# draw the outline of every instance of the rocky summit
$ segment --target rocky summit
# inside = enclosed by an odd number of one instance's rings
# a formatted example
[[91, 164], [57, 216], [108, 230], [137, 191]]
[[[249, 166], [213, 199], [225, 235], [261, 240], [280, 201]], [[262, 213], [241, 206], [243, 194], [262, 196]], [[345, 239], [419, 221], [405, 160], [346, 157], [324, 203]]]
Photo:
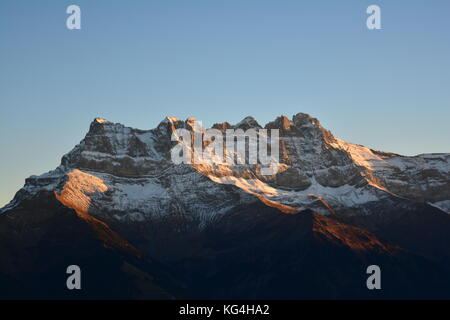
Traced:
[[[94, 119], [84, 139], [62, 158], [60, 166], [44, 175], [29, 177], [10, 203], [0, 210], [0, 279], [7, 289], [1, 293], [7, 298], [147, 298], [151, 299], [190, 298], [450, 298], [450, 218], [450, 154], [424, 154], [411, 157], [380, 151], [343, 141], [322, 126], [318, 120], [303, 112], [291, 117], [281, 116], [262, 127], [253, 117], [247, 117], [235, 125], [226, 122], [214, 124], [213, 128], [223, 132], [230, 129], [279, 129], [279, 170], [271, 175], [262, 175], [259, 164], [216, 164], [205, 161], [176, 165], [171, 159], [171, 149], [177, 142], [172, 140], [172, 133], [179, 128], [193, 130], [193, 117], [184, 121], [168, 116], [153, 130], [139, 130], [98, 118]], [[65, 266], [77, 263], [87, 273], [87, 289], [80, 293], [65, 290]], [[365, 285], [365, 268], [373, 263], [383, 270], [383, 291], [369, 291]]]

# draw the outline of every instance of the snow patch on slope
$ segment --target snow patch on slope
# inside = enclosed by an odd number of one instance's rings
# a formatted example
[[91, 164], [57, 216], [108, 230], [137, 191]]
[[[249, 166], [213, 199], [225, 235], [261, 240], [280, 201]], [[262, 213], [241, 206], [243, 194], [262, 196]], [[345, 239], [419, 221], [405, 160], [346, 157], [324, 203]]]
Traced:
[[[383, 196], [383, 192], [369, 185], [358, 188], [354, 186], [346, 185], [335, 187], [325, 187], [320, 184], [312, 177], [312, 183], [310, 187], [302, 191], [295, 191], [282, 189], [273, 187], [268, 184], [257, 179], [250, 179], [240, 178], [233, 176], [219, 177], [213, 176], [209, 176], [210, 179], [218, 183], [225, 184], [231, 184], [240, 188], [249, 193], [260, 195], [269, 200], [301, 210], [309, 208], [310, 205], [316, 202], [318, 198], [321, 198], [331, 205], [338, 207], [344, 206], [349, 208], [354, 207], [374, 201], [380, 200]], [[328, 210], [321, 213], [329, 214]]]
[[432, 203], [429, 203], [432, 205], [444, 211], [445, 212], [450, 214], [450, 200], [443, 200], [445, 201], [440, 201]]

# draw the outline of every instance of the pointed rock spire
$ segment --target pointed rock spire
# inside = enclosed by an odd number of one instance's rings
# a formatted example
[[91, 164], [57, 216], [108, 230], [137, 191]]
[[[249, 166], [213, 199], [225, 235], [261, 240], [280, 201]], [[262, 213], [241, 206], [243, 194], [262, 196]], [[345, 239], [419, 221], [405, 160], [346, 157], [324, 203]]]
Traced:
[[278, 129], [283, 132], [288, 132], [293, 124], [286, 116], [282, 115], [278, 117], [273, 121], [268, 123], [265, 127], [267, 129]]
[[240, 129], [247, 130], [251, 128], [257, 129], [262, 128], [259, 124], [253, 117], [249, 116], [246, 117], [235, 125], [235, 128]]

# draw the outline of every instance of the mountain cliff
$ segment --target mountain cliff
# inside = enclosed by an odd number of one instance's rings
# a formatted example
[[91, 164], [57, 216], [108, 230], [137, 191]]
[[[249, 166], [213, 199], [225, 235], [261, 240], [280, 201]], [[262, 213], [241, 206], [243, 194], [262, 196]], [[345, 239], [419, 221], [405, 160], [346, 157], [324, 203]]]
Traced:
[[[87, 243], [94, 243], [92, 251], [115, 261], [110, 269], [122, 281], [113, 297], [135, 297], [137, 292], [147, 292], [138, 286], [153, 289], [141, 296], [160, 297], [276, 298], [403, 297], [444, 297], [450, 249], [450, 154], [427, 154], [410, 157], [375, 150], [343, 141], [324, 128], [317, 119], [301, 112], [289, 119], [283, 115], [262, 127], [253, 117], [247, 117], [237, 124], [219, 123], [212, 127], [223, 132], [229, 129], [278, 129], [280, 138], [278, 172], [262, 176], [260, 164], [215, 164], [200, 159], [193, 164], [176, 165], [171, 161], [172, 133], [181, 128], [192, 130], [195, 119], [182, 120], [168, 116], [153, 130], [139, 130], [98, 118], [93, 121], [84, 139], [63, 157], [58, 168], [42, 175], [30, 177], [9, 204], [0, 210], [1, 273], [8, 279], [17, 279], [21, 286], [30, 276], [30, 268], [37, 263], [48, 266], [35, 272], [41, 277], [54, 278], [50, 270], [55, 270], [71, 259], [50, 262], [43, 259], [53, 252], [65, 252], [74, 260], [89, 261], [86, 266], [95, 264], [95, 254], [88, 254]], [[383, 294], [369, 292], [365, 287], [363, 266], [376, 263], [385, 265], [391, 282]], [[436, 274], [427, 281], [423, 280], [423, 272]], [[418, 281], [417, 287], [411, 289], [408, 278]], [[58, 288], [48, 296], [64, 293], [64, 288]], [[210, 280], [220, 284], [220, 288], [209, 286]], [[64, 235], [59, 228], [74, 228]], [[102, 296], [99, 288], [91, 297]], [[234, 156], [233, 151], [226, 150], [226, 156]], [[33, 283], [34, 296], [39, 283]], [[70, 242], [66, 234], [74, 234]], [[146, 280], [130, 281], [133, 277]]]

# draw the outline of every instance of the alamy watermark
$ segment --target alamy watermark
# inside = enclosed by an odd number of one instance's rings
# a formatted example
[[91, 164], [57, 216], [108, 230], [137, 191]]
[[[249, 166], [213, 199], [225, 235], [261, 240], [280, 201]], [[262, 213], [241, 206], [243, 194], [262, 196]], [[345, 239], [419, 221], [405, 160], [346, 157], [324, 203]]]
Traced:
[[279, 129], [255, 129], [251, 128], [245, 131], [241, 129], [226, 129], [224, 133], [217, 129], [204, 129], [200, 121], [194, 121], [191, 125], [191, 130], [184, 128], [175, 129], [172, 133], [171, 140], [179, 143], [171, 149], [171, 158], [174, 164], [202, 164], [219, 165], [223, 164], [232, 165], [261, 165], [260, 175], [272, 175], [277, 173], [279, 168]]
[[67, 267], [66, 272], [66, 273], [71, 275], [67, 278], [66, 283], [67, 289], [72, 290], [81, 290], [81, 270], [79, 266], [77, 265], [71, 265]]
[[367, 27], [370, 30], [380, 30], [381, 28], [381, 8], [377, 5], [371, 5], [367, 8], [366, 13], [371, 15], [366, 19], [366, 23]]
[[381, 290], [381, 270], [379, 266], [377, 265], [371, 265], [367, 267], [366, 273], [371, 275], [367, 278], [366, 285], [369, 290]]
[[[66, 8], [66, 13], [70, 15], [66, 20], [66, 25], [67, 29], [72, 30], [81, 30], [81, 9], [78, 5], [72, 4]], [[366, 12], [369, 16], [366, 21], [366, 25], [369, 30], [381, 30], [381, 10], [380, 6], [376, 5], [371, 5], [367, 7]]]
[[71, 15], [66, 19], [66, 25], [69, 30], [80, 30], [81, 28], [81, 10], [79, 6], [77, 5], [71, 5], [67, 7], [66, 12], [66, 13]]

